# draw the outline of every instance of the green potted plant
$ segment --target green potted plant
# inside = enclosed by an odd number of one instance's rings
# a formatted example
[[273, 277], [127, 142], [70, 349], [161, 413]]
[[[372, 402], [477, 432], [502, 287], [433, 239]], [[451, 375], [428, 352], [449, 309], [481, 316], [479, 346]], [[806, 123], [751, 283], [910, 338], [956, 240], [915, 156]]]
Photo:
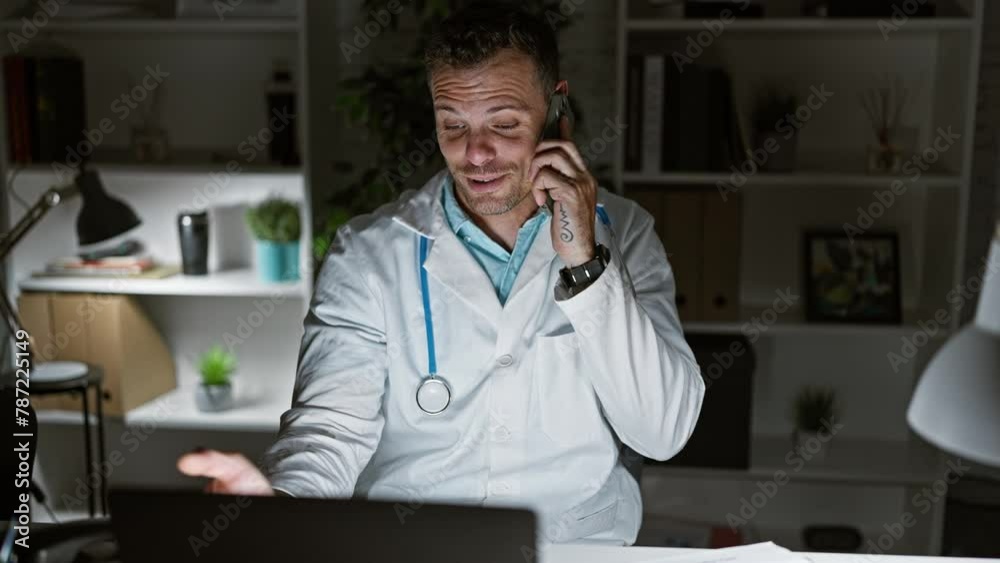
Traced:
[[231, 409], [234, 403], [231, 376], [236, 367], [236, 359], [234, 355], [228, 352], [220, 345], [215, 344], [199, 358], [199, 370], [201, 377], [201, 381], [196, 391], [195, 399], [197, 408], [204, 412], [216, 412]]
[[258, 274], [264, 281], [275, 282], [295, 280], [299, 279], [299, 241], [301, 233], [301, 225], [299, 204], [279, 197], [272, 197], [247, 210], [246, 219], [249, 228], [256, 241], [256, 248], [258, 260]]
[[795, 398], [793, 414], [794, 418], [793, 444], [794, 450], [800, 454], [804, 459], [821, 461], [825, 459], [830, 446], [832, 436], [831, 432], [838, 409], [837, 394], [834, 388], [823, 386], [808, 386], [801, 389]]
[[[754, 103], [753, 114], [754, 149], [762, 149], [767, 155], [767, 161], [759, 164], [761, 170], [787, 172], [795, 169], [797, 148], [798, 123], [795, 114], [799, 104], [795, 95], [775, 85], [768, 85], [758, 90]], [[768, 144], [773, 147], [775, 143], [778, 148], [775, 152], [767, 148]]]

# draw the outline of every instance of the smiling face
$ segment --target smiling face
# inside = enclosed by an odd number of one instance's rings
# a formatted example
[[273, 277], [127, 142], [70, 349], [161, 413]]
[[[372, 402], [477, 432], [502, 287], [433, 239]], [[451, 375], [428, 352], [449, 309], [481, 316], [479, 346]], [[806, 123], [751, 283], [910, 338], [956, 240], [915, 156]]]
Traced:
[[440, 149], [455, 182], [457, 196], [467, 209], [478, 215], [499, 215], [509, 212], [530, 195], [531, 187], [527, 175], [546, 115], [548, 96], [544, 93], [535, 64], [527, 55], [508, 48], [482, 66], [470, 69], [440, 68], [433, 73], [430, 82]]

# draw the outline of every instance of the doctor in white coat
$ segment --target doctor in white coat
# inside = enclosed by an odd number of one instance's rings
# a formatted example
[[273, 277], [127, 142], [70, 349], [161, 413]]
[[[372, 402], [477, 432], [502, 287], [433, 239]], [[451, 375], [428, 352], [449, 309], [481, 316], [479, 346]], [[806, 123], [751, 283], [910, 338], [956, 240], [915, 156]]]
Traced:
[[292, 406], [282, 417], [279, 437], [267, 454], [262, 472], [239, 454], [202, 450], [179, 459], [181, 472], [212, 478], [208, 490], [231, 493], [393, 499], [404, 512], [430, 501], [530, 507], [537, 512], [541, 542], [592, 541], [633, 544], [643, 512], [638, 484], [622, 464], [622, 444], [649, 458], [664, 460], [676, 455], [691, 435], [701, 408], [705, 384], [676, 317], [673, 275], [649, 214], [632, 202], [599, 188], [570, 136], [568, 120], [561, 120], [562, 139], [539, 142], [552, 94], [567, 94], [567, 83], [558, 79], [558, 51], [553, 31], [545, 21], [506, 8], [486, 7], [462, 10], [448, 19], [427, 48], [427, 65], [440, 149], [448, 165], [421, 189], [341, 227], [322, 266], [305, 323]]

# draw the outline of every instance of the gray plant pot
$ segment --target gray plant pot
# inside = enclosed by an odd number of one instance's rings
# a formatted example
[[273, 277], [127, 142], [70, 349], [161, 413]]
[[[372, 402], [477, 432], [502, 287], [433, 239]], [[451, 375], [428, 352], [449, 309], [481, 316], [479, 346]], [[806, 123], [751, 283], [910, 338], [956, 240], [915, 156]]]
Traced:
[[202, 383], [198, 385], [195, 391], [195, 400], [197, 408], [203, 412], [218, 412], [227, 410], [232, 408], [234, 404], [232, 384], [214, 385], [206, 385]]
[[821, 463], [825, 462], [828, 456], [832, 441], [832, 437], [829, 433], [815, 432], [795, 429], [792, 436], [793, 446], [793, 450], [808, 463]]

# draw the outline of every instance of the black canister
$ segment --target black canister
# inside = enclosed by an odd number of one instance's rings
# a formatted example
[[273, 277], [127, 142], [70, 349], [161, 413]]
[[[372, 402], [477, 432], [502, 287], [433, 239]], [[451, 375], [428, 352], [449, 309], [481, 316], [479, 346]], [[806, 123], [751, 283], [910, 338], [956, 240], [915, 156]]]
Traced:
[[195, 212], [181, 211], [177, 219], [182, 260], [182, 270], [184, 275], [207, 275], [208, 269], [209, 223], [207, 211]]

